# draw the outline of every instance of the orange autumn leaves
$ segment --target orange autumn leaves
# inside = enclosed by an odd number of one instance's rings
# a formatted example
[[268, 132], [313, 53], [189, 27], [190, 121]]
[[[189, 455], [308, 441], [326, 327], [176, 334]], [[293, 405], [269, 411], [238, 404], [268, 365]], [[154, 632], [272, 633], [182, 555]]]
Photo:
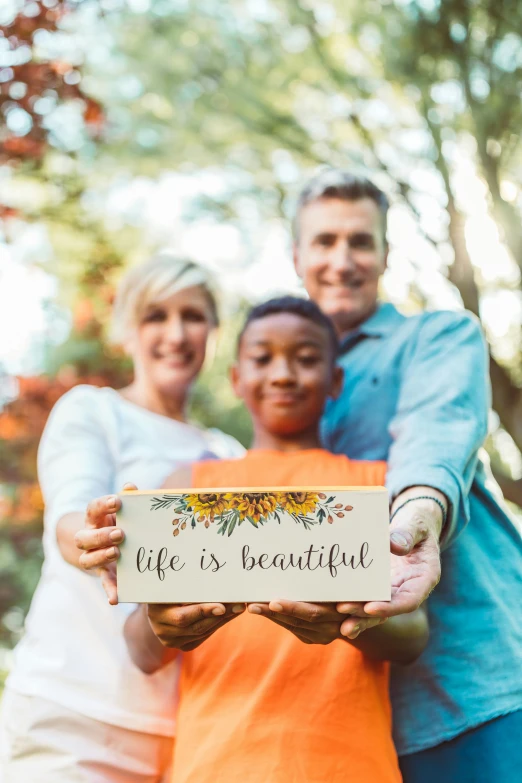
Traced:
[[36, 475], [36, 457], [38, 442], [50, 409], [58, 397], [67, 390], [58, 383], [52, 383], [46, 377], [18, 379], [18, 397], [0, 410], [0, 526], [41, 526], [43, 502]]
[[67, 377], [64, 372], [58, 379], [43, 375], [36, 377], [23, 377], [16, 379], [17, 397], [0, 410], [0, 526], [17, 528], [23, 525], [31, 527], [42, 525], [43, 502], [37, 479], [36, 460], [39, 441], [50, 411], [58, 399], [73, 386], [79, 383], [91, 383], [97, 385], [102, 385], [107, 382], [101, 377], [80, 377], [71, 372]]
[[20, 525], [32, 524], [40, 521], [43, 510], [43, 499], [38, 483], [30, 483], [20, 485], [13, 490], [6, 490], [0, 486], [0, 527], [3, 521], [7, 521]]

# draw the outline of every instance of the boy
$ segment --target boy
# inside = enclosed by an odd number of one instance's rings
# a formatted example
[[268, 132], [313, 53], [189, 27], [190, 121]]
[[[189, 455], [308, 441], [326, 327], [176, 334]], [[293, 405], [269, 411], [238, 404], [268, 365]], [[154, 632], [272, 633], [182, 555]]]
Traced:
[[[163, 647], [183, 650], [173, 783], [225, 783], [276, 783], [328, 781], [332, 783], [401, 781], [391, 735], [391, 722], [387, 689], [388, 667], [385, 661], [409, 662], [419, 655], [427, 641], [427, 623], [423, 610], [395, 618], [358, 636], [355, 617], [348, 638], [341, 636], [340, 625], [345, 618], [332, 605], [284, 601], [231, 607], [218, 604], [141, 606], [128, 618], [125, 633], [131, 657], [142, 670], [153, 673], [170, 657]], [[197, 463], [173, 474], [165, 484], [170, 488], [246, 486], [252, 488], [266, 486], [383, 485], [386, 464], [357, 462], [325, 452], [320, 446], [319, 423], [327, 398], [339, 394], [343, 372], [336, 366], [337, 340], [332, 325], [312, 302], [285, 296], [252, 309], [238, 341], [238, 357], [232, 372], [233, 387], [251, 413], [255, 433], [251, 451], [242, 459]], [[104, 563], [102, 551], [84, 557], [86, 565]], [[80, 542], [83, 548], [96, 541], [85, 533]], [[112, 529], [113, 542], [124, 535]], [[104, 534], [98, 529], [97, 547]], [[261, 617], [271, 622], [262, 626]]]

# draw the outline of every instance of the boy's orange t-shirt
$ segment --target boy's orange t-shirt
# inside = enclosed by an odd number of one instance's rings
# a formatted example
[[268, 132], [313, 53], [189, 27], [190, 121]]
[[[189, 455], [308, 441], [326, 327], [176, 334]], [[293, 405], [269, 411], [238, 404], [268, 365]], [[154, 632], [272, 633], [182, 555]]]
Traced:
[[[398, 783], [401, 779], [391, 733], [391, 712], [388, 693], [388, 664], [369, 660], [349, 643], [338, 639], [328, 646], [303, 644], [289, 631], [265, 618], [246, 613], [224, 626], [194, 651], [183, 654], [172, 783]], [[200, 463], [193, 466], [193, 487], [207, 487], [358, 486], [384, 485], [386, 463], [352, 461], [319, 449], [300, 452], [251, 451], [242, 459]]]

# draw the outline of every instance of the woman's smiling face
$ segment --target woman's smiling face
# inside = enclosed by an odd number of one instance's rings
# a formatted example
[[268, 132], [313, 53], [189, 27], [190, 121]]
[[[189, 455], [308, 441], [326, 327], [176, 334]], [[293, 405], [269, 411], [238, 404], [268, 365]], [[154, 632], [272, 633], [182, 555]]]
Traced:
[[145, 380], [148, 385], [165, 395], [179, 396], [180, 392], [187, 389], [197, 376], [204, 362], [208, 338], [215, 325], [214, 314], [205, 289], [201, 286], [195, 286], [181, 290], [159, 302], [150, 304], [142, 315], [138, 325], [126, 347], [134, 362], [136, 380]]

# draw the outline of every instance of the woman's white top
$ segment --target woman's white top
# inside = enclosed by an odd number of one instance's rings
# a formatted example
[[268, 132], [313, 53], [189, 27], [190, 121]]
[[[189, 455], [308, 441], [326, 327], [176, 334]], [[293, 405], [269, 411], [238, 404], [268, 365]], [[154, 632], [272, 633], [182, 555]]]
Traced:
[[124, 399], [114, 389], [77, 386], [62, 397], [53, 409], [41, 440], [38, 457], [39, 478], [45, 502], [44, 537], [45, 559], [40, 580], [26, 622], [26, 633], [16, 649], [13, 669], [8, 679], [8, 686], [21, 693], [43, 697], [93, 719], [134, 730], [165, 735], [173, 735], [179, 663], [173, 662], [151, 676], [143, 673], [131, 662], [123, 636], [124, 621], [136, 605], [110, 606], [98, 577], [68, 564], [61, 555], [56, 538], [56, 526], [59, 519], [70, 512], [83, 512], [93, 498], [121, 491], [125, 482], [131, 482], [144, 489], [160, 487], [167, 476], [180, 465], [213, 456], [224, 458], [239, 456], [245, 451], [236, 440], [218, 430], [206, 430], [156, 414]]

